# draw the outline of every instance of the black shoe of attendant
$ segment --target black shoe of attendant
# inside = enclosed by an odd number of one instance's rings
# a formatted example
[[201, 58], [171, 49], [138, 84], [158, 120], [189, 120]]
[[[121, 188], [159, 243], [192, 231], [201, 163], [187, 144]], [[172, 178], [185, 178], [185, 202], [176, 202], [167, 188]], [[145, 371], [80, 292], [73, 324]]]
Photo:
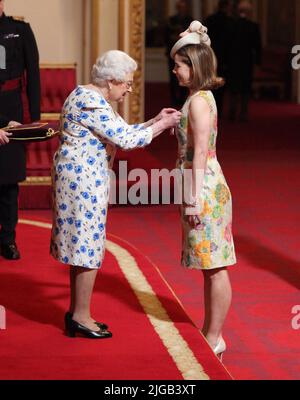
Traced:
[[1, 252], [1, 255], [5, 258], [9, 260], [16, 260], [20, 259], [20, 253], [15, 243], [11, 243], [13, 244], [2, 244], [0, 248]]

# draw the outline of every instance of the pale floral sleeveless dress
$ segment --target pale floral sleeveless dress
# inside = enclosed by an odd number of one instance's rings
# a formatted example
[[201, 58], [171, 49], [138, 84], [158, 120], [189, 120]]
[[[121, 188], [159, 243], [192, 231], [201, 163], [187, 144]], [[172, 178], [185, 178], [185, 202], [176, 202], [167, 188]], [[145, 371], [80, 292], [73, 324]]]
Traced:
[[184, 213], [184, 207], [181, 205], [181, 216], [183, 236], [182, 239], [182, 254], [181, 261], [182, 265], [189, 268], [206, 270], [225, 267], [236, 263], [236, 259], [233, 239], [232, 234], [232, 203], [231, 194], [216, 155], [217, 123], [217, 110], [215, 100], [211, 91], [201, 91], [186, 100], [182, 110], [182, 117], [176, 133], [178, 141], [179, 154], [178, 152], [177, 166], [183, 174], [185, 168], [192, 168], [193, 153], [194, 151], [192, 134], [189, 130], [188, 121], [188, 114], [191, 98], [196, 95], [203, 97], [209, 105], [211, 118], [211, 130], [207, 163], [201, 195], [203, 207], [200, 217], [201, 224], [197, 226], [197, 230], [189, 225], [188, 218]]

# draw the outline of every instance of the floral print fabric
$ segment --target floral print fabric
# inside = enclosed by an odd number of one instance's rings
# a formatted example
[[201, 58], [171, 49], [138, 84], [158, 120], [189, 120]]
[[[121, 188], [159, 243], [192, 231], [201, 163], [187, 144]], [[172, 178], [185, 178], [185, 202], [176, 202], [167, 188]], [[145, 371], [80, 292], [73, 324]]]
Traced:
[[112, 166], [117, 146], [128, 150], [140, 147], [144, 147], [152, 141], [152, 128], [145, 128], [141, 125], [128, 125], [120, 116], [115, 113], [109, 103], [99, 94], [79, 85], [68, 97], [62, 109], [60, 145], [54, 156], [54, 161], [52, 171], [53, 197], [53, 222], [51, 242], [51, 254], [62, 263], [93, 269], [100, 268], [104, 256], [105, 248], [105, 233], [109, 192], [109, 170]]
[[[201, 202], [203, 206], [200, 218], [200, 224], [196, 229], [191, 227], [188, 221], [188, 217], [184, 213], [184, 206], [181, 207], [181, 216], [183, 236], [182, 241], [182, 255], [181, 262], [183, 266], [196, 269], [212, 269], [232, 265], [236, 263], [234, 244], [232, 234], [232, 205], [231, 194], [216, 156], [217, 122], [217, 113], [216, 104], [213, 95], [210, 91], [200, 91], [197, 95], [202, 96], [208, 103], [210, 108], [211, 122], [211, 132], [210, 136], [207, 163], [201, 195]], [[191, 98], [188, 98], [182, 109], [183, 114], [177, 130], [177, 134], [179, 154], [177, 162], [177, 166], [183, 174], [184, 169], [192, 168], [193, 154], [194, 153], [192, 135], [189, 131], [188, 122], [188, 111]]]

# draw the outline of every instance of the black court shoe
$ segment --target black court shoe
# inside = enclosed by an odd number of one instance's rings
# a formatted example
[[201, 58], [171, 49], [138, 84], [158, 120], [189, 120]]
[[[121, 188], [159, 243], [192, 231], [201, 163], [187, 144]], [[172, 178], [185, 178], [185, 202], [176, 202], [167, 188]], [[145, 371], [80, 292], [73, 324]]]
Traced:
[[13, 244], [2, 244], [0, 249], [1, 255], [5, 258], [9, 260], [16, 260], [20, 259], [20, 253], [15, 243], [11, 243]]
[[[67, 326], [68, 321], [73, 319], [72, 318], [73, 314], [69, 311], [65, 313], [65, 319], [64, 317], [65, 322], [65, 326]], [[96, 321], [95, 323], [99, 328], [103, 330], [107, 330], [108, 329], [108, 325], [104, 323], [100, 322], [98, 322]]]
[[66, 327], [66, 332], [69, 337], [76, 337], [76, 334], [78, 334], [85, 337], [95, 339], [101, 339], [110, 338], [112, 337], [112, 333], [106, 330], [102, 330], [100, 329], [97, 331], [93, 331], [72, 319], [67, 322], [65, 329]]

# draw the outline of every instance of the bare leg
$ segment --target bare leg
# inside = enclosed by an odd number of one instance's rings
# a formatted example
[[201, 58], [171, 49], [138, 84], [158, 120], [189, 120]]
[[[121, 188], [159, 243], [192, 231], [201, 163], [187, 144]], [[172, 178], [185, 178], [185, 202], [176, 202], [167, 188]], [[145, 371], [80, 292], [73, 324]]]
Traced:
[[[69, 311], [73, 316], [75, 305], [75, 295], [76, 291], [75, 289], [76, 275], [76, 271], [78, 267], [76, 267], [76, 269], [71, 267], [70, 270], [70, 302]], [[93, 322], [97, 322], [93, 319], [92, 318]]]
[[205, 318], [202, 332], [213, 349], [217, 345], [218, 340], [222, 335], [222, 328], [231, 303], [232, 294], [230, 281], [226, 267], [221, 269], [207, 270], [203, 270], [204, 278], [204, 289], [205, 311]]
[[97, 269], [86, 269], [84, 268], [71, 266], [70, 274], [71, 292], [71, 302], [70, 311], [73, 311], [73, 320], [79, 323], [92, 330], [98, 331], [100, 329], [94, 324], [94, 320], [90, 317], [90, 307], [91, 297], [95, 281], [96, 276], [98, 271]]

